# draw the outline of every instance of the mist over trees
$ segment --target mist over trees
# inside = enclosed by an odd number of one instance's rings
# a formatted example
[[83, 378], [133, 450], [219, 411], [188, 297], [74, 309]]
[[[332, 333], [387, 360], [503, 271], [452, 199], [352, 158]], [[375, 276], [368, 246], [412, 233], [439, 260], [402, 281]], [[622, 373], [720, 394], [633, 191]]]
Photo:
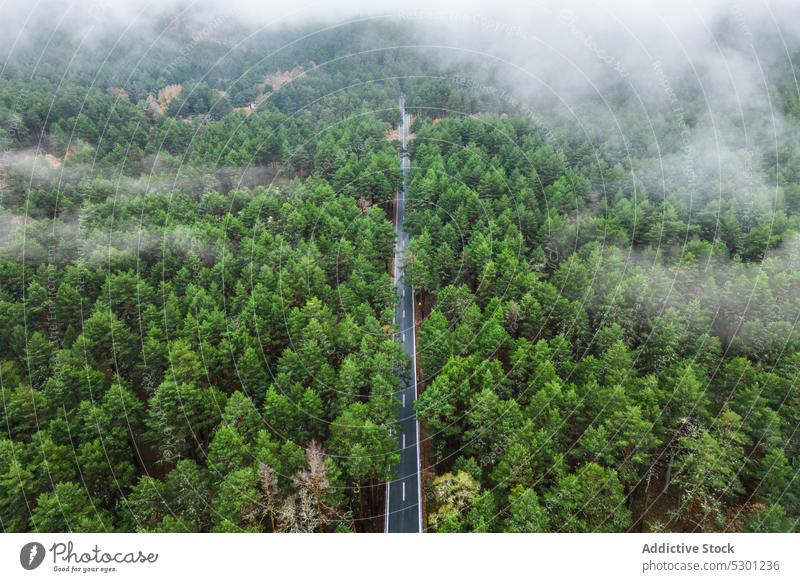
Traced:
[[[800, 517], [799, 274], [800, 193], [796, 30], [778, 39], [749, 12], [721, 12], [709, 19], [703, 43], [688, 46], [694, 68], [655, 49], [644, 60], [562, 11], [549, 15], [569, 41], [538, 48], [540, 25], [503, 28], [503, 20], [428, 18], [410, 11], [404, 18], [349, 18], [335, 25], [293, 22], [268, 27], [172, 6], [118, 35], [52, 25], [18, 36], [0, 76], [0, 390], [0, 528], [4, 531], [295, 532], [382, 531], [385, 487], [400, 456], [396, 440], [398, 373], [411, 365], [394, 339], [393, 202], [400, 183], [397, 97], [403, 92], [413, 116], [406, 228], [411, 234], [406, 273], [419, 301], [417, 338], [426, 528], [437, 532], [796, 531]], [[485, 31], [466, 49], [459, 24]], [[558, 57], [577, 62], [576, 71], [560, 67]], [[438, 30], [448, 41], [431, 46]]]

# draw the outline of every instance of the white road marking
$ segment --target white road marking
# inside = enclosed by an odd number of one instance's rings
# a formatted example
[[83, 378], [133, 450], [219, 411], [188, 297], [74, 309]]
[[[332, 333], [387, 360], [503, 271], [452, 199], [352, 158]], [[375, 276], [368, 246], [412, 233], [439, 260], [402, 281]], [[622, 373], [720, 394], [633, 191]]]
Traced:
[[404, 307], [402, 314], [404, 320], [406, 316], [406, 311]]
[[[404, 173], [403, 180], [403, 189], [398, 192], [398, 214], [394, 229], [398, 235], [395, 243], [397, 248], [394, 267], [395, 283], [401, 287], [401, 294], [404, 299], [406, 295], [406, 285], [398, 283], [404, 270], [401, 260], [402, 252], [410, 237], [402, 229], [402, 210], [405, 200], [407, 181], [406, 173], [410, 167], [410, 160], [407, 152], [401, 154], [401, 167]], [[416, 354], [415, 335], [412, 335], [411, 341], [412, 363], [412, 375], [414, 390], [412, 394], [412, 399], [417, 400], [416, 385]], [[404, 150], [407, 146], [408, 117], [404, 109], [404, 101], [401, 97], [400, 107], [403, 114], [402, 125], [402, 139]], [[416, 481], [417, 487], [417, 501], [421, 499], [422, 493], [419, 448], [417, 447], [416, 455], [417, 473]], [[389, 497], [391, 489], [391, 481], [387, 481], [386, 512], [386, 520], [385, 531], [389, 530]], [[418, 515], [418, 532], [424, 532], [422, 520], [422, 503], [417, 503]], [[415, 442], [419, 443], [420, 434], [419, 419], [415, 417]], [[415, 329], [415, 312], [412, 304], [411, 329]], [[405, 502], [405, 481], [402, 481], [402, 501]], [[406, 399], [404, 390], [402, 398], [404, 408]], [[411, 290], [411, 302], [415, 300], [413, 290]], [[405, 449], [405, 436], [403, 432], [402, 441]], [[405, 344], [405, 332], [402, 332], [402, 340]], [[403, 319], [406, 319], [405, 310], [403, 306]]]
[[403, 433], [402, 436], [402, 448], [404, 449], [406, 448], [406, 444], [405, 433]]
[[385, 510], [385, 521], [384, 532], [388, 534], [389, 524], [389, 503], [390, 485], [390, 481], [387, 481], [387, 485], [386, 489], [387, 491], [386, 495]]

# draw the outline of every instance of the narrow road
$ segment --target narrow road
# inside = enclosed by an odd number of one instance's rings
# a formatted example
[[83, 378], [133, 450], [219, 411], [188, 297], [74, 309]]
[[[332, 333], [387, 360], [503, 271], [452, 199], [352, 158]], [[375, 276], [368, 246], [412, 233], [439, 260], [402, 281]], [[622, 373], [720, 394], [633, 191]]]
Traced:
[[414, 295], [412, 289], [403, 280], [403, 259], [409, 238], [403, 227], [405, 200], [408, 179], [409, 161], [407, 152], [408, 118], [405, 112], [405, 101], [403, 96], [398, 100], [402, 116], [401, 131], [402, 150], [401, 155], [402, 185], [397, 197], [395, 222], [396, 240], [394, 262], [394, 278], [398, 294], [395, 318], [399, 339], [405, 352], [412, 360], [411, 372], [401, 378], [398, 445], [400, 449], [400, 461], [395, 473], [396, 479], [387, 483], [387, 491], [385, 531], [393, 533], [418, 533], [422, 531], [422, 520], [419, 446], [419, 427], [414, 408], [417, 392], [416, 380]]

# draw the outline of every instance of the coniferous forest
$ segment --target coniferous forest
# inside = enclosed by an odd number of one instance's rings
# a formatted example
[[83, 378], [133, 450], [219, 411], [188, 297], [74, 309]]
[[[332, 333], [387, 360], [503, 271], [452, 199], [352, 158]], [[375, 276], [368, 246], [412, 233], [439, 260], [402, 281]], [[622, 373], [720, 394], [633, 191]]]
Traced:
[[[688, 60], [655, 55], [645, 63], [558, 12], [551, 16], [585, 64], [580, 73], [537, 65], [559, 58], [547, 46], [505, 59], [487, 37], [515, 37], [489, 30], [481, 50], [460, 50], [458, 40], [431, 42], [449, 23], [415, 18], [354, 18], [264, 25], [172, 5], [129, 28], [102, 10], [85, 22], [45, 19], [4, 37], [0, 89], [0, 531], [11, 532], [377, 532], [384, 530], [386, 487], [400, 461], [397, 406], [402, 374], [417, 370], [424, 528], [430, 532], [796, 532], [800, 526], [800, 102], [800, 35], [778, 36], [759, 20], [717, 13]], [[396, 342], [395, 211], [402, 184], [399, 96], [410, 115], [404, 280], [415, 290], [416, 366]], [[490, 28], [485, 20], [463, 25]]]

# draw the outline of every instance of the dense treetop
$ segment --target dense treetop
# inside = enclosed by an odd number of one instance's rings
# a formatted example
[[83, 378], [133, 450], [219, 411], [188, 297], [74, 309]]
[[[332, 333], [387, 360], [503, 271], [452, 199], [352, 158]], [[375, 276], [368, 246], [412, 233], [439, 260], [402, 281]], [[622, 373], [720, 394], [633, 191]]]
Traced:
[[[588, 131], [546, 107], [535, 111], [509, 96], [485, 67], [413, 47], [414, 31], [379, 20], [326, 29], [245, 30], [223, 20], [202, 24], [180, 12], [149, 30], [87, 46], [58, 32], [46, 44], [22, 43], [0, 77], [0, 145], [3, 149], [0, 208], [0, 529], [12, 531], [381, 531], [385, 484], [399, 458], [395, 436], [397, 375], [410, 364], [394, 339], [393, 200], [399, 184], [397, 97], [403, 92], [414, 115], [407, 227], [412, 236], [406, 272], [419, 300], [418, 367], [424, 392], [416, 407], [424, 428], [426, 517], [430, 531], [796, 531], [800, 512], [797, 374], [800, 370], [798, 228], [800, 193], [797, 102], [787, 71], [773, 65], [767, 81], [786, 126], [770, 143], [763, 118], [749, 111], [740, 124], [752, 132], [749, 173], [716, 174], [710, 164], [682, 165], [685, 133], [710, 123], [690, 82], [674, 87], [686, 108], [680, 125], [665, 110], [644, 120], [619, 86], [608, 94], [626, 131], [616, 134], [601, 114]], [[742, 152], [730, 150], [728, 163], [734, 171]], [[732, 121], [720, 133], [742, 129]]]

